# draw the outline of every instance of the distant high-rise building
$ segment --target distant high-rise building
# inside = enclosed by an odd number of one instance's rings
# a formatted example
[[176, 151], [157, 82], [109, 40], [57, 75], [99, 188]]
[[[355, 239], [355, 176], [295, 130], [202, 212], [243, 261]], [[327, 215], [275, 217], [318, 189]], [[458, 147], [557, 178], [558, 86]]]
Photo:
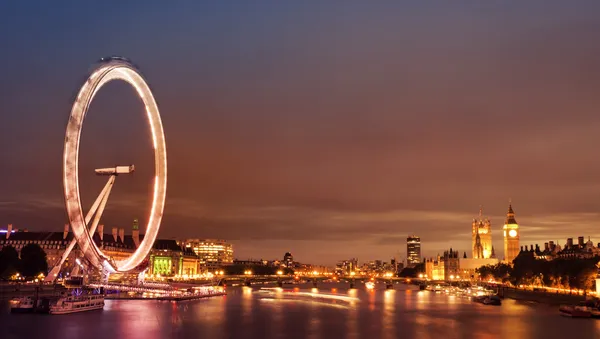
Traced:
[[492, 257], [492, 245], [491, 226], [491, 222], [488, 218], [483, 219], [483, 210], [484, 209], [480, 208], [479, 216], [478, 220], [477, 218], [473, 219], [472, 226], [472, 258], [477, 259], [487, 259]]
[[185, 241], [185, 247], [192, 249], [200, 259], [200, 265], [206, 267], [209, 271], [229, 265], [233, 264], [233, 250], [232, 245], [224, 240], [210, 239], [189, 239]]
[[519, 240], [520, 236], [519, 231], [519, 226], [515, 218], [515, 214], [510, 203], [503, 229], [504, 241], [504, 251], [505, 261], [510, 263], [516, 258], [520, 251], [519, 244]]
[[409, 267], [421, 263], [421, 244], [420, 237], [412, 235], [412, 236], [407, 237], [407, 264]]
[[336, 274], [343, 275], [343, 276], [348, 275], [355, 273], [358, 268], [358, 259], [356, 258], [351, 258], [353, 259], [340, 261], [336, 266]]
[[290, 252], [286, 252], [283, 258], [283, 262], [284, 266], [288, 268], [292, 268], [294, 263], [293, 257], [291, 253]]

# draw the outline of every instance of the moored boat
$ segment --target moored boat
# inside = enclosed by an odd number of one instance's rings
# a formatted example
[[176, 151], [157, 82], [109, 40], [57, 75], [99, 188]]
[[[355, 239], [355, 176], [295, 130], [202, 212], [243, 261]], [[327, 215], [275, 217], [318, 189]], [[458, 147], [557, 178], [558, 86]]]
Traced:
[[33, 297], [28, 296], [26, 297], [16, 298], [11, 300], [10, 303], [10, 307], [11, 313], [33, 313], [35, 309], [35, 304], [36, 302]]
[[71, 295], [62, 297], [57, 300], [54, 304], [50, 305], [49, 313], [58, 315], [59, 314], [65, 314], [88, 311], [95, 310], [99, 310], [103, 309], [104, 305], [104, 301], [105, 297], [104, 294], [82, 294], [78, 295]]
[[498, 296], [494, 295], [483, 295], [479, 296], [474, 296], [472, 297], [472, 301], [484, 304], [485, 305], [497, 305], [497, 306], [501, 305], [501, 300]]
[[482, 301], [484, 305], [494, 305], [498, 306], [501, 305], [501, 300], [498, 296], [494, 295], [491, 296], [487, 296], [485, 299], [484, 297], [483, 301]]
[[578, 306], [562, 305], [559, 307], [559, 311], [560, 315], [565, 316], [576, 318], [588, 318], [592, 317], [592, 314], [591, 309], [585, 306]]

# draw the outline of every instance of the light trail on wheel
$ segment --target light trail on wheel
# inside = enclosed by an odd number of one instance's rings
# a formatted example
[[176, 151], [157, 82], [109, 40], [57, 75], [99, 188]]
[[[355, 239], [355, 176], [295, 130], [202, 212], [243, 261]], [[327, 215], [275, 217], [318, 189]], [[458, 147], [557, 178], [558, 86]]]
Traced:
[[[63, 158], [63, 179], [65, 202], [66, 209], [71, 227], [78, 245], [85, 258], [96, 268], [111, 273], [117, 272], [122, 273], [130, 271], [137, 267], [147, 256], [153, 245], [159, 230], [165, 204], [167, 177], [167, 163], [165, 137], [159, 111], [153, 95], [148, 85], [139, 71], [129, 60], [119, 57], [103, 58], [100, 63], [81, 88], [73, 105], [66, 130]], [[134, 253], [126, 259], [115, 261], [105, 255], [92, 239], [93, 233], [91, 233], [85, 220], [81, 203], [78, 167], [80, 141], [83, 123], [93, 98], [103, 85], [114, 80], [122, 80], [133, 86], [144, 105], [152, 137], [155, 162], [155, 171], [152, 203], [144, 238]]]

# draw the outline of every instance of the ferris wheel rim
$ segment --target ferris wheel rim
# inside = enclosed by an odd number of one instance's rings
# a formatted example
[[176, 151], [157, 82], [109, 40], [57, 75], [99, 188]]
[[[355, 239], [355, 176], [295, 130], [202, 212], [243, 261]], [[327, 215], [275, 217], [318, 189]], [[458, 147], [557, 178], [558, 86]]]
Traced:
[[[101, 60], [101, 64], [97, 66], [80, 89], [72, 107], [66, 131], [63, 156], [63, 180], [65, 204], [70, 224], [80, 249], [88, 261], [97, 268], [102, 268], [112, 273], [130, 271], [139, 265], [146, 257], [151, 250], [159, 230], [165, 205], [167, 177], [167, 158], [164, 132], [158, 106], [151, 90], [138, 68], [125, 58], [110, 58]], [[148, 123], [152, 136], [155, 164], [154, 186], [151, 209], [144, 237], [132, 255], [126, 259], [115, 262], [102, 252], [95, 243], [85, 223], [81, 201], [78, 168], [79, 164], [80, 140], [84, 121], [90, 105], [98, 91], [107, 83], [114, 80], [121, 80], [126, 82], [134, 88], [138, 96], [143, 102]]]

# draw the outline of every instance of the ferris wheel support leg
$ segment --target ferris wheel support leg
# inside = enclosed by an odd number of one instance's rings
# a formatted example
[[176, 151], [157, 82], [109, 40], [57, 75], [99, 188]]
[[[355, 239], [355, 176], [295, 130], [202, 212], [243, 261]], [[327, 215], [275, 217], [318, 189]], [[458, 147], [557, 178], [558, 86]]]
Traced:
[[104, 269], [102, 269], [101, 272], [101, 279], [103, 283], [108, 283], [109, 278], [110, 274], [111, 273]]
[[145, 275], [148, 269], [147, 268], [138, 274], [137, 281], [138, 285], [143, 285], [143, 284], [145, 280]]
[[[111, 176], [101, 192], [86, 215], [85, 220], [87, 226], [94, 215], [103, 200], [102, 211], [103, 211], [109, 194], [113, 185], [115, 180], [115, 175]], [[60, 260], [50, 271], [45, 279], [45, 282], [52, 282], [56, 279], [61, 268], [64, 263], [72, 251], [77, 242], [75, 238], [73, 238], [65, 250]], [[89, 233], [93, 234], [95, 231], [98, 223], [95, 219], [96, 223], [93, 226], [93, 231], [91, 228]]]
[[[90, 234], [93, 235], [96, 230], [98, 224], [102, 214], [104, 210], [109, 196], [116, 177], [115, 175], [111, 175], [105, 187], [106, 191], [101, 200], [97, 210], [92, 224], [89, 229]], [[86, 215], [86, 224], [90, 223], [89, 222]]]

